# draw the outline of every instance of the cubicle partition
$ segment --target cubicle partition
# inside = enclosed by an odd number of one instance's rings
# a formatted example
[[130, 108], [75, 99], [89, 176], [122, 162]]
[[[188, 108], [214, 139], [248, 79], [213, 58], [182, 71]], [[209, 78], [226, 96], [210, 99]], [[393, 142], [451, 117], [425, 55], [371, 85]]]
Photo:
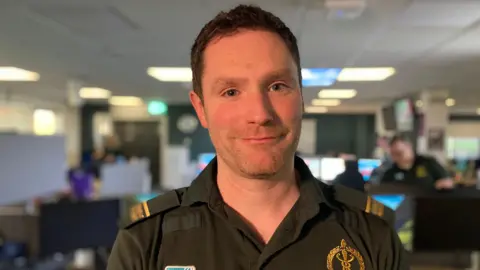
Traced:
[[0, 180], [1, 184], [0, 195], [0, 205], [8, 205], [25, 201], [37, 196], [42, 196], [63, 190], [69, 187], [66, 179], [67, 163], [65, 145], [65, 140], [63, 136], [38, 136], [7, 134], [0, 134]]
[[145, 194], [151, 192], [151, 177], [149, 173], [149, 161], [145, 159], [140, 160], [128, 163], [112, 164], [106, 164], [101, 167], [101, 182], [99, 190], [99, 197], [126, 196], [137, 194]]

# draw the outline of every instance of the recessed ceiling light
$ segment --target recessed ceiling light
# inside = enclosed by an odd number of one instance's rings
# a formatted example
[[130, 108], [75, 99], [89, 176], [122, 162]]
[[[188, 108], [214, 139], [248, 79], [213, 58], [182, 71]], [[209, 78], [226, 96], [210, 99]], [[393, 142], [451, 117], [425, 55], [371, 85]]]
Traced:
[[113, 96], [109, 99], [109, 103], [114, 106], [140, 106], [144, 104], [143, 99], [133, 96]]
[[40, 77], [41, 76], [37, 73], [22, 69], [14, 67], [0, 67], [0, 81], [38, 81]]
[[450, 98], [446, 99], [445, 102], [446, 106], [450, 107], [455, 105], [456, 103], [454, 99]]
[[316, 99], [312, 100], [312, 105], [317, 106], [336, 106], [340, 105], [341, 101], [338, 99]]
[[79, 92], [79, 96], [84, 99], [107, 99], [111, 96], [111, 92], [108, 90], [102, 88], [90, 87], [83, 87], [85, 88], [81, 88]]
[[305, 108], [305, 112], [308, 113], [325, 113], [329, 110], [325, 107], [309, 106]]
[[379, 67], [375, 68], [344, 68], [339, 75], [337, 79], [339, 81], [382, 81], [393, 75], [395, 73], [395, 69], [391, 67]]
[[166, 82], [188, 82], [192, 81], [192, 72], [190, 68], [184, 67], [151, 67], [147, 69], [147, 73], [158, 80]]
[[37, 109], [34, 111], [33, 118], [33, 131], [35, 135], [42, 136], [54, 135], [56, 132], [56, 116], [54, 112], [50, 110], [41, 109]]
[[355, 89], [323, 89], [318, 93], [318, 97], [320, 98], [324, 98], [343, 99], [347, 99], [352, 98], [356, 96], [357, 92]]

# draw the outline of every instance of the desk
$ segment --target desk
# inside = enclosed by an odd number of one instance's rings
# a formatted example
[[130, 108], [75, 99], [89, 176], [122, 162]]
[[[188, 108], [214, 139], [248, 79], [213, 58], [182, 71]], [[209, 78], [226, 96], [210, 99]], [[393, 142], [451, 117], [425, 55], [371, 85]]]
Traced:
[[45, 204], [41, 206], [39, 220], [40, 246], [40, 254], [43, 256], [50, 256], [56, 253], [68, 253], [76, 250], [85, 248], [112, 247], [118, 231], [121, 212], [120, 199], [112, 199], [110, 200], [100, 200], [80, 202], [67, 202], [51, 204]]

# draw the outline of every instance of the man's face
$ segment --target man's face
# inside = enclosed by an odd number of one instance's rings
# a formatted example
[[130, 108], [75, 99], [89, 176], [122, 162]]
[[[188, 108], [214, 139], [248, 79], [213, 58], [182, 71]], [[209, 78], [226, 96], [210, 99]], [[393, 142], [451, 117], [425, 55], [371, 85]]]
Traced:
[[253, 178], [269, 178], [280, 172], [286, 163], [292, 161], [300, 135], [303, 103], [297, 70], [297, 66], [282, 39], [274, 33], [257, 30], [244, 30], [231, 35], [215, 39], [208, 45], [204, 53], [204, 68], [202, 80], [203, 96], [203, 103], [195, 93], [190, 92], [190, 98], [203, 126], [209, 130], [210, 136], [220, 159], [227, 164], [230, 169], [246, 177]]
[[396, 141], [390, 148], [390, 154], [392, 159], [400, 168], [407, 169], [412, 165], [414, 157], [414, 153], [411, 145], [407, 142], [401, 141]]

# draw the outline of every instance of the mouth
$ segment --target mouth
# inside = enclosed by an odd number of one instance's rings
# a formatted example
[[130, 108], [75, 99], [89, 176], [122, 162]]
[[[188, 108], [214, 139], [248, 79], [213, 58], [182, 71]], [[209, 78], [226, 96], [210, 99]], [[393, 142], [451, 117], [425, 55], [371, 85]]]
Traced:
[[253, 144], [262, 144], [273, 143], [283, 138], [283, 136], [265, 136], [263, 137], [252, 137], [244, 138], [243, 141]]

